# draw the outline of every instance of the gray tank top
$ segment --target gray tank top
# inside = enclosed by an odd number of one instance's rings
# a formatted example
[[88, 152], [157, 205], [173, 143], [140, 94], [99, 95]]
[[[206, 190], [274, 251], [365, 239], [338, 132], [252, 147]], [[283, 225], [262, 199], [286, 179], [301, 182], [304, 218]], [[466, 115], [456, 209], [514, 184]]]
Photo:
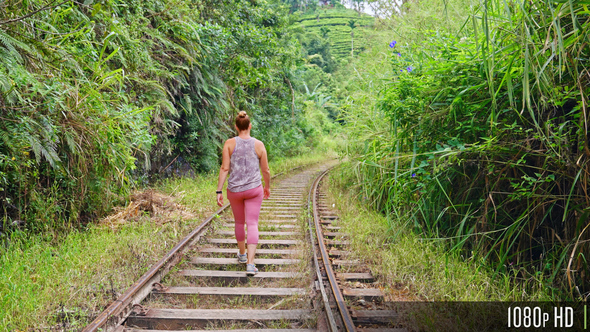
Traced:
[[262, 184], [261, 179], [259, 161], [257, 153], [256, 155], [255, 146], [256, 139], [252, 137], [249, 139], [242, 139], [239, 137], [235, 137], [236, 145], [230, 159], [230, 171], [227, 189], [233, 192], [240, 192], [255, 188]]

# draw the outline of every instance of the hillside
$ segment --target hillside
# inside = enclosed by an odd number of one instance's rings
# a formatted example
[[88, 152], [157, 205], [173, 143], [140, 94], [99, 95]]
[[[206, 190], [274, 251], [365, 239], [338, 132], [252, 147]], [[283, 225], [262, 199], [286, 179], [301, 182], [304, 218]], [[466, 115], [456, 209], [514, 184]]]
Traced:
[[349, 57], [351, 52], [351, 29], [349, 26], [349, 21], [354, 19], [356, 28], [354, 30], [354, 51], [355, 55], [363, 51], [367, 46], [366, 37], [368, 30], [372, 30], [375, 18], [366, 14], [359, 15], [356, 11], [348, 9], [341, 9], [329, 8], [322, 9], [312, 13], [308, 13], [300, 16], [296, 21], [298, 23], [297, 27], [301, 28], [306, 33], [314, 33], [319, 36], [323, 36], [322, 27], [329, 29], [325, 37], [329, 41], [330, 45], [331, 54], [337, 59]]

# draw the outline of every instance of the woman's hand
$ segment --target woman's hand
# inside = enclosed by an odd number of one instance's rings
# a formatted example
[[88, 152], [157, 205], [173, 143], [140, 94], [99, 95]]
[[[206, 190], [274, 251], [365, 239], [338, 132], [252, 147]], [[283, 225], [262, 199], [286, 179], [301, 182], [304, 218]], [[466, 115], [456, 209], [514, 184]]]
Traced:
[[[223, 149], [222, 156], [222, 164], [220, 168], [217, 189], [216, 191], [222, 191], [224, 184], [229, 172], [230, 168], [230, 159], [231, 157], [230, 148], [233, 150], [232, 146], [231, 148], [232, 143], [235, 148], [235, 139], [230, 139], [225, 142]], [[223, 194], [217, 194], [217, 203], [220, 207], [223, 206]]]
[[269, 187], [265, 187], [264, 190], [263, 198], [266, 199], [268, 199], [270, 196], [270, 189]]

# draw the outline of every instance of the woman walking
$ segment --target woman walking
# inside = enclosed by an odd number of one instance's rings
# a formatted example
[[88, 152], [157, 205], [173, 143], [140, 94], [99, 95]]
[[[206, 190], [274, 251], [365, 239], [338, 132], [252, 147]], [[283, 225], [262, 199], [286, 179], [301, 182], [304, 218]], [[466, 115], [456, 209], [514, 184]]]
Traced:
[[[254, 258], [259, 237], [258, 232], [258, 222], [262, 200], [270, 198], [270, 174], [266, 149], [262, 142], [250, 136], [252, 126], [249, 118], [245, 111], [240, 111], [235, 121], [235, 126], [239, 136], [227, 140], [224, 145], [222, 155], [222, 164], [220, 169], [217, 190], [217, 202], [219, 206], [223, 205], [222, 188], [229, 172], [227, 195], [233, 212], [235, 221], [235, 234], [239, 250], [237, 257], [239, 263], [246, 263], [246, 275], [255, 275], [258, 271], [254, 263]], [[261, 169], [265, 185], [263, 189], [260, 175]], [[247, 224], [247, 238], [244, 228]]]

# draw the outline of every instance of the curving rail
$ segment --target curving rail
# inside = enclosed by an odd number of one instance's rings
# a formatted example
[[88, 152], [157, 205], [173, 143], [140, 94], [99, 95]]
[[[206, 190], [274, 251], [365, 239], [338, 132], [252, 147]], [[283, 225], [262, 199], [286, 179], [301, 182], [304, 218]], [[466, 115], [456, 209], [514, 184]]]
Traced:
[[[343, 322], [345, 330], [349, 332], [354, 332], [356, 329], [345, 302], [344, 297], [340, 289], [330, 261], [328, 253], [321, 229], [319, 212], [317, 199], [318, 197], [318, 188], [321, 181], [330, 169], [328, 169], [321, 174], [314, 182], [310, 191], [310, 197], [313, 207], [313, 219], [314, 225], [313, 229], [315, 229], [318, 242], [318, 246], [324, 266], [324, 270], [328, 279], [332, 293], [337, 304], [338, 310]], [[331, 315], [330, 304], [326, 302], [326, 297], [323, 296], [327, 314]], [[317, 269], [319, 285], [322, 285], [322, 276]], [[314, 259], [316, 253], [314, 249]]]
[[[362, 258], [350, 259], [358, 256], [350, 248], [350, 243], [347, 239], [349, 235], [343, 232], [337, 211], [328, 205], [328, 195], [320, 191], [320, 184], [330, 168], [320, 174], [314, 182], [308, 200], [313, 209], [312, 216], [309, 220], [310, 235], [314, 252], [314, 260], [319, 287], [321, 291], [328, 322], [328, 327], [331, 331], [396, 332], [407, 332], [399, 314], [394, 305], [385, 301], [386, 297], [370, 270], [369, 266], [364, 263]], [[323, 331], [327, 328], [318, 324], [318, 331]], [[322, 287], [326, 278], [328, 287]], [[323, 262], [320, 270], [318, 260]], [[338, 311], [332, 314], [333, 307]], [[317, 246], [313, 243], [317, 238]]]

